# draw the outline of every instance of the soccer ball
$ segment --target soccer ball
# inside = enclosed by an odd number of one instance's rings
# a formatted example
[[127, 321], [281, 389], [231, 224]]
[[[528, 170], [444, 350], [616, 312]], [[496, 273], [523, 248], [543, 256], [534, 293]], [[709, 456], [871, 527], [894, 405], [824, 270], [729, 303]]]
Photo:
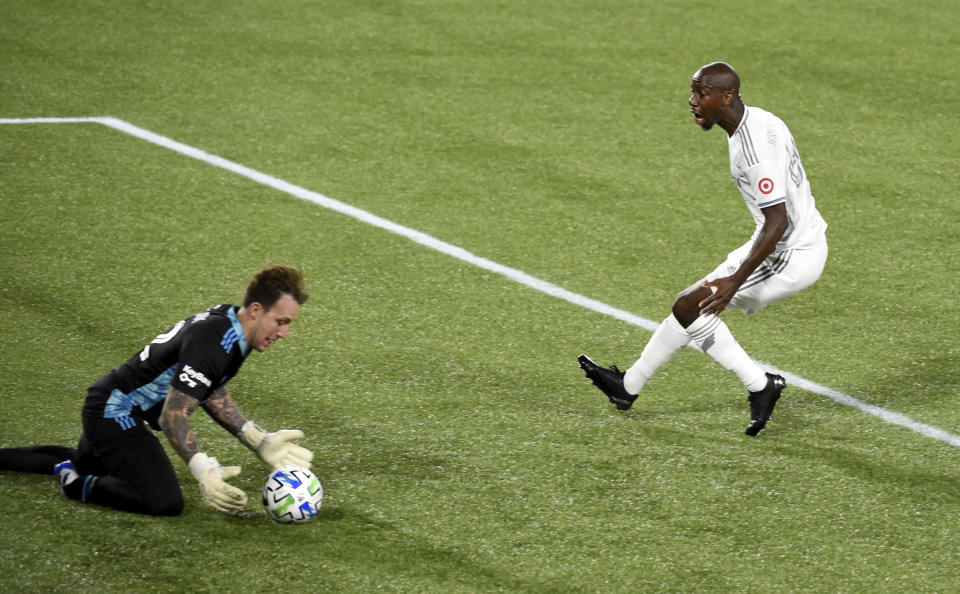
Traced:
[[267, 515], [277, 523], [305, 523], [316, 516], [322, 504], [323, 490], [318, 478], [307, 468], [294, 465], [288, 465], [274, 470], [268, 477], [262, 492], [262, 501]]

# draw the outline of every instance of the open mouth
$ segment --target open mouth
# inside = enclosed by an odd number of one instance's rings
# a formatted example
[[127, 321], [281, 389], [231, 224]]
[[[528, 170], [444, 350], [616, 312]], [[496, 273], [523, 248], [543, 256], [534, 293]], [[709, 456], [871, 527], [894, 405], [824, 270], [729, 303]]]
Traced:
[[695, 122], [699, 125], [703, 124], [705, 120], [701, 114], [691, 109], [690, 112], [694, 117]]

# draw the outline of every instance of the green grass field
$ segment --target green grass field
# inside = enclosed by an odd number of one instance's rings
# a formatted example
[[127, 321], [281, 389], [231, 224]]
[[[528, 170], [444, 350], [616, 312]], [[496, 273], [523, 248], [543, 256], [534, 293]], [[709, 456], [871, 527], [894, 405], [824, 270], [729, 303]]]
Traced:
[[[650, 332], [541, 293], [372, 226], [96, 123], [0, 124], [0, 445], [75, 444], [84, 389], [175, 321], [215, 303], [237, 301], [252, 270], [275, 260], [303, 267], [313, 293], [287, 340], [250, 359], [229, 388], [246, 414], [268, 428], [301, 428], [327, 495], [319, 519], [299, 527], [226, 517], [204, 504], [188, 469], [175, 459], [187, 502], [184, 515], [170, 520], [136, 516], [66, 501], [49, 477], [0, 472], [0, 592], [267, 592], [300, 590], [330, 592], [951, 592], [960, 584], [960, 448], [794, 387], [787, 390], [769, 427], [755, 440], [742, 435], [750, 414], [740, 382], [697, 351], [683, 352], [651, 381], [631, 411], [616, 412], [575, 366], [579, 352], [627, 367], [637, 358]], [[953, 96], [960, 70], [960, 12], [947, 0], [717, 3], [411, 1], [7, 2], [0, 11], [0, 118], [111, 116], [357, 207], [575, 292], [659, 322], [676, 294], [748, 237], [753, 225], [729, 174], [723, 131], [701, 132], [687, 112], [690, 75], [703, 63], [721, 58], [739, 69], [745, 103], [777, 112], [790, 126], [829, 227], [831, 260], [816, 286], [753, 317], [723, 316], [754, 358], [954, 435], [960, 433], [957, 290], [960, 270], [960, 121]], [[256, 503], [267, 468], [201, 413], [192, 418], [203, 449], [245, 469], [234, 482]]]

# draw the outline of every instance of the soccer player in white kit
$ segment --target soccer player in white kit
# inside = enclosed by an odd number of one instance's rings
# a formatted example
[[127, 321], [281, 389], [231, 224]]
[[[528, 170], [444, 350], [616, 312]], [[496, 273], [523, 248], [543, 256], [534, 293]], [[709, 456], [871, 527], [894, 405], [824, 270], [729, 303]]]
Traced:
[[738, 377], [747, 388], [752, 417], [745, 434], [755, 436], [766, 425], [786, 383], [782, 376], [764, 372], [743, 350], [719, 315], [726, 307], [742, 310], [747, 316], [814, 283], [823, 271], [828, 251], [825, 233], [827, 225], [818, 211], [793, 138], [786, 125], [774, 115], [759, 108], [744, 105], [739, 93], [740, 81], [734, 69], [726, 63], [716, 62], [701, 67], [692, 77], [689, 104], [696, 124], [708, 131], [717, 123], [728, 135], [731, 174], [757, 225], [751, 239], [728, 255], [725, 261], [701, 280], [684, 290], [674, 302], [671, 314], [659, 325], [636, 363], [625, 372], [600, 366], [584, 354], [577, 359], [589, 379], [621, 410], [628, 409], [651, 376], [685, 346], [691, 343]]

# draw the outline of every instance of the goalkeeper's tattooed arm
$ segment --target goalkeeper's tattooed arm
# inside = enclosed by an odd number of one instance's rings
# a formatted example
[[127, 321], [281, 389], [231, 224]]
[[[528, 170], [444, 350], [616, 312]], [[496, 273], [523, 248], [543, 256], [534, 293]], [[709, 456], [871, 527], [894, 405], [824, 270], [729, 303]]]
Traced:
[[[198, 400], [171, 387], [168, 392], [160, 418], [160, 425], [174, 449], [186, 463], [199, 484], [202, 495], [207, 502], [220, 511], [230, 514], [240, 513], [244, 508], [246, 501], [246, 496], [243, 491], [226, 482], [230, 478], [234, 477], [242, 470], [237, 466], [223, 467], [217, 460], [201, 452], [196, 442], [195, 435], [188, 421], [188, 417], [201, 405]], [[221, 398], [222, 405], [224, 396], [229, 400], [229, 395], [222, 389], [217, 391]], [[230, 406], [224, 405], [217, 410], [229, 410]], [[219, 415], [229, 420], [231, 415]]]
[[193, 456], [200, 452], [194, 432], [188, 421], [188, 417], [200, 404], [198, 400], [175, 389], [170, 388], [161, 413], [159, 421], [160, 426], [173, 448], [182, 459], [188, 463]]
[[221, 386], [214, 391], [205, 402], [201, 404], [204, 410], [222, 427], [235, 436], [239, 434], [247, 420], [225, 387]]

